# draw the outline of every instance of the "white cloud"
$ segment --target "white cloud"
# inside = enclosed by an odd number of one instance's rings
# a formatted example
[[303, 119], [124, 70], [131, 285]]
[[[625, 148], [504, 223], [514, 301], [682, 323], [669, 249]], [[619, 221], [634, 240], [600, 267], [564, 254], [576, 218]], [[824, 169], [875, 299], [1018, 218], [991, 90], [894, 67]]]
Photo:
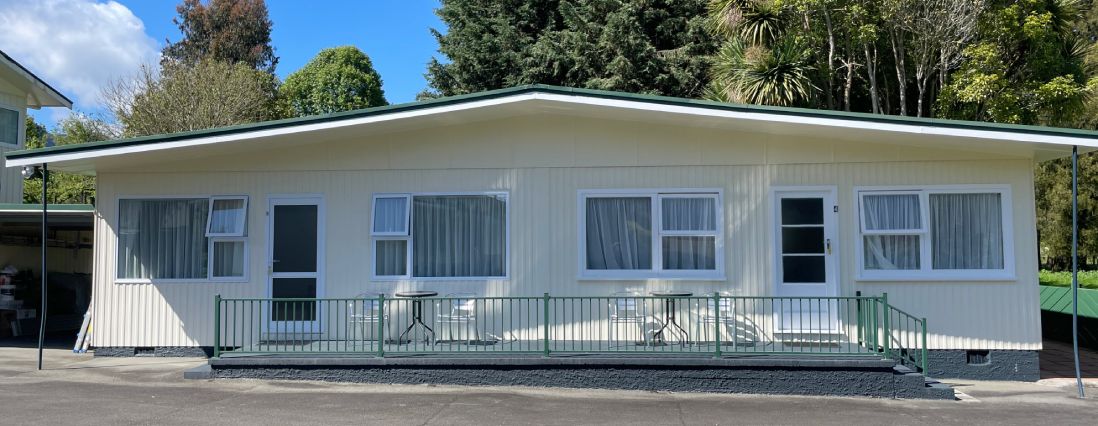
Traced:
[[93, 0], [0, 0], [0, 48], [44, 80], [75, 101], [77, 108], [87, 110], [102, 109], [101, 88], [114, 79], [135, 74], [141, 64], [155, 64], [159, 59], [158, 43], [146, 34], [143, 22], [126, 7], [114, 1], [101, 2]]

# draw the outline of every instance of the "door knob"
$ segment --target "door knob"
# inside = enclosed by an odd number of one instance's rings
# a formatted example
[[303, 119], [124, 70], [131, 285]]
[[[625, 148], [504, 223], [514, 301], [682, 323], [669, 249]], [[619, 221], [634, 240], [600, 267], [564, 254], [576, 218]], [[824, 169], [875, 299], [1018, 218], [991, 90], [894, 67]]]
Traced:
[[829, 256], [832, 253], [831, 240], [832, 239], [828, 238], [825, 243], [826, 247], [826, 251]]

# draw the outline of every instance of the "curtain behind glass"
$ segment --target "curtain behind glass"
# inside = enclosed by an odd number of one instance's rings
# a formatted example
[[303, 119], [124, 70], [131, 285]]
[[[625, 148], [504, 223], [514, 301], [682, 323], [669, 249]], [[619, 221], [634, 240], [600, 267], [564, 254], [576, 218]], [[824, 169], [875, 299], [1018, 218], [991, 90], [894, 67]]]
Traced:
[[663, 230], [668, 231], [716, 231], [716, 200], [712, 198], [688, 198], [670, 197], [662, 199], [662, 214]]
[[208, 251], [205, 230], [208, 212], [208, 199], [157, 199], [153, 200], [123, 200], [119, 201], [118, 248], [117, 265], [119, 278], [148, 279], [207, 279], [207, 255]]
[[412, 226], [413, 230], [413, 275], [417, 277], [499, 277], [505, 275], [506, 229], [506, 201], [502, 197], [486, 195], [459, 195], [455, 196], [413, 196]]
[[[883, 231], [916, 230], [922, 228], [920, 199], [918, 194], [873, 194], [864, 196], [862, 206], [866, 231]], [[920, 268], [920, 243], [918, 235], [865, 235], [864, 240], [864, 267], [868, 270], [914, 270]]]
[[587, 268], [591, 270], [625, 270], [652, 269], [652, 236], [651, 198], [645, 197], [639, 198], [587, 198], [586, 203], [586, 236]]
[[228, 234], [243, 235], [244, 231], [245, 217], [245, 200], [241, 199], [215, 199], [212, 204], [212, 215], [210, 218], [210, 233], [215, 234]]
[[407, 241], [403, 239], [397, 240], [377, 240], [375, 244], [375, 274], [378, 276], [402, 276], [406, 275], [407, 255]]
[[982, 194], [930, 194], [930, 203], [932, 268], [937, 269], [1003, 269], [1003, 230], [1001, 193], [984, 193]]
[[245, 242], [241, 240], [229, 240], [227, 241], [214, 241], [213, 246], [212, 267], [211, 276], [219, 278], [234, 277], [244, 277], [245, 249]]
[[384, 198], [380, 197], [375, 199], [374, 205], [373, 232], [378, 233], [399, 233], [406, 234], [407, 215], [406, 208], [406, 199], [402, 197], [392, 197]]

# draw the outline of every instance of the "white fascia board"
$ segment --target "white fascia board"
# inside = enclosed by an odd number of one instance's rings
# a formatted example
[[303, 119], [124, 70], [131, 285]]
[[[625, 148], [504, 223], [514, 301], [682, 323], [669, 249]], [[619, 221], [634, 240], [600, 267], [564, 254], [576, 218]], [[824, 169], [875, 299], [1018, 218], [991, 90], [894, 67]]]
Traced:
[[576, 95], [565, 95], [540, 93], [534, 95], [539, 99], [570, 103], [658, 112], [766, 122], [795, 124], [916, 134], [932, 136], [948, 136], [1011, 141], [1098, 148], [1098, 140], [1085, 138], [1002, 131], [970, 129], [934, 126], [876, 122], [820, 117], [811, 117], [761, 112], [744, 112], [678, 105], [673, 105], [626, 100], [609, 99]]
[[534, 99], [534, 94], [522, 94], [498, 98], [426, 108], [394, 113], [300, 125], [189, 139], [136, 145], [81, 152], [52, 154], [7, 160], [7, 167], [16, 167], [88, 159], [188, 147], [217, 144], [250, 139], [303, 133], [427, 116], [513, 103]]

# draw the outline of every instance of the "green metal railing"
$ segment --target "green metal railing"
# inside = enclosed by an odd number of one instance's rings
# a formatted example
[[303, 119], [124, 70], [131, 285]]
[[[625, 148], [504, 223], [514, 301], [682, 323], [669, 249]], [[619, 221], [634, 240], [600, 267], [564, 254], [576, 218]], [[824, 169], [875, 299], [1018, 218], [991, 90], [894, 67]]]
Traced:
[[587, 353], [616, 354], [729, 356], [750, 354], [881, 355], [925, 371], [926, 367], [926, 322], [889, 305], [886, 295], [870, 297], [763, 297], [715, 295], [680, 297], [625, 295], [589, 297], [543, 295], [539, 296], [394, 298], [385, 296], [348, 298], [215, 298], [214, 356], [273, 354], [339, 354], [383, 357], [406, 354], [540, 354], [544, 356]]

